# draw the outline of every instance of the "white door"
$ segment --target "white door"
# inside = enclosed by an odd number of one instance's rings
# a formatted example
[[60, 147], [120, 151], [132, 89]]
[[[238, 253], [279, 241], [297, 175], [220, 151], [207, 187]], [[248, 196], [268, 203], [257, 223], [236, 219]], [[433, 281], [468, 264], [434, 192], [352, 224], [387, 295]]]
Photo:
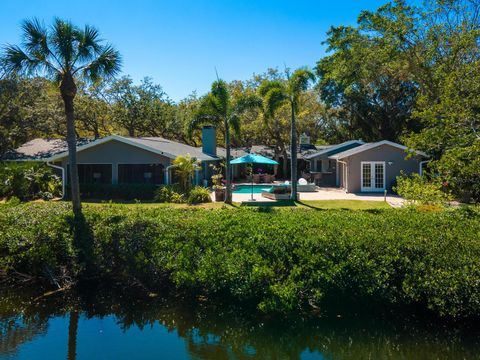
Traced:
[[361, 162], [361, 192], [376, 192], [385, 190], [385, 162]]

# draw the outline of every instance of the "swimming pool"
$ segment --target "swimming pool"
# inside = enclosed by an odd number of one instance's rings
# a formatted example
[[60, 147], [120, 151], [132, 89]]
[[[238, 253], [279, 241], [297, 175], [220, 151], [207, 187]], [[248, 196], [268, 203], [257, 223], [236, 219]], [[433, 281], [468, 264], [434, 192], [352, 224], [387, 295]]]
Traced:
[[[252, 185], [236, 185], [233, 191], [233, 193], [238, 194], [250, 194], [252, 191]], [[257, 193], [256, 194], [268, 191], [269, 191], [274, 187], [271, 185], [260, 185], [256, 184], [258, 185], [253, 185], [253, 193]]]

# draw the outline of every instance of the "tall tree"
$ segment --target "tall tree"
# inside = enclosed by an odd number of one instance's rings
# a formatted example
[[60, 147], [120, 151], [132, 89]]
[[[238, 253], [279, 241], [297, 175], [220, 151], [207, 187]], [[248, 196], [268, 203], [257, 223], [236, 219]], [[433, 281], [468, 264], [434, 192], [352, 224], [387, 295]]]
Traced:
[[312, 71], [304, 68], [295, 70], [291, 75], [287, 70], [287, 77], [286, 81], [278, 80], [267, 80], [262, 83], [259, 88], [259, 92], [262, 96], [264, 100], [264, 106], [267, 112], [273, 116], [276, 110], [286, 103], [289, 103], [291, 119], [290, 127], [291, 185], [291, 200], [297, 201], [297, 137], [296, 118], [300, 108], [300, 99], [302, 94], [308, 90], [310, 82], [315, 81], [315, 76]]
[[77, 84], [78, 88], [78, 92], [75, 101], [77, 127], [77, 131], [80, 135], [89, 136], [93, 135], [95, 139], [97, 139], [111, 132], [113, 123], [112, 120], [112, 113], [110, 105], [105, 98], [104, 82], [89, 85], [85, 84]]
[[370, 23], [366, 20], [365, 15], [360, 18], [359, 28], [345, 26], [333, 27], [328, 33], [328, 38], [326, 42], [328, 49], [332, 54], [321, 59], [317, 64], [317, 74], [319, 78], [318, 88], [321, 96], [328, 106], [341, 112], [341, 116], [347, 121], [347, 138], [362, 138], [369, 141], [386, 140], [397, 141], [405, 130], [413, 127], [414, 123], [410, 121], [413, 107], [415, 103], [418, 88], [408, 72], [403, 71], [400, 51], [393, 43], [386, 41], [381, 37], [372, 36]]
[[412, 116], [420, 126], [419, 130], [408, 132], [402, 139], [410, 147], [425, 151], [433, 158], [429, 166], [458, 196], [473, 197], [480, 201], [480, 173], [479, 169], [480, 147], [480, 124], [479, 109], [480, 87], [480, 0], [457, 0], [453, 1], [433, 0], [426, 1], [424, 7], [416, 8], [406, 5], [405, 1], [398, 0], [383, 6], [374, 12], [364, 11], [360, 17], [360, 23], [370, 37], [390, 48], [396, 49], [397, 69], [413, 81], [418, 90]]
[[230, 128], [232, 128], [237, 135], [240, 131], [240, 120], [241, 114], [247, 110], [261, 105], [256, 96], [247, 96], [238, 98], [233, 100], [226, 82], [222, 80], [217, 80], [212, 85], [210, 93], [201, 99], [199, 107], [192, 119], [190, 125], [190, 132], [196, 128], [203, 124], [210, 124], [218, 126], [223, 126], [226, 152], [226, 191], [225, 202], [230, 204], [232, 201], [232, 190], [231, 183], [232, 179], [231, 164], [231, 151]]
[[76, 215], [81, 215], [81, 204], [77, 164], [74, 101], [77, 92], [76, 79], [80, 77], [86, 81], [96, 81], [101, 77], [107, 77], [115, 75], [120, 70], [120, 54], [111, 46], [102, 44], [98, 30], [88, 25], [81, 29], [70, 22], [56, 18], [50, 28], [46, 27], [36, 19], [24, 21], [22, 26], [23, 34], [23, 46], [9, 45], [5, 46], [2, 62], [7, 73], [43, 74], [56, 82], [64, 104], [67, 127], [67, 136], [70, 170], [70, 182], [73, 210]]
[[137, 135], [162, 136], [170, 136], [175, 116], [174, 108], [171, 102], [168, 98], [160, 85], [153, 83], [152, 79], [147, 77], [143, 79], [139, 85], [135, 85], [130, 77], [126, 76], [114, 82], [107, 92], [108, 96], [113, 107], [114, 121], [122, 128], [126, 129], [130, 138]]

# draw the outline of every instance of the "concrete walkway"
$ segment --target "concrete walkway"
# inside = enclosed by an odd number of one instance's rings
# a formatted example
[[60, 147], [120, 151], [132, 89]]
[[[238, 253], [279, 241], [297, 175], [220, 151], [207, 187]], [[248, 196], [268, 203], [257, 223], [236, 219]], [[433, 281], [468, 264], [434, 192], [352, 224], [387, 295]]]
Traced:
[[[343, 200], [378, 201], [384, 201], [384, 195], [379, 193], [346, 193], [344, 190], [336, 188], [319, 188], [319, 190], [315, 192], [299, 192], [300, 200]], [[393, 207], [401, 207], [404, 203], [404, 199], [395, 195], [388, 194], [386, 200]], [[245, 202], [251, 200], [251, 194], [237, 194], [233, 193], [233, 202]], [[260, 193], [254, 193], [253, 197], [256, 201], [263, 202], [270, 202], [275, 201], [262, 197]], [[212, 200], [213, 198], [213, 192], [212, 194]]]

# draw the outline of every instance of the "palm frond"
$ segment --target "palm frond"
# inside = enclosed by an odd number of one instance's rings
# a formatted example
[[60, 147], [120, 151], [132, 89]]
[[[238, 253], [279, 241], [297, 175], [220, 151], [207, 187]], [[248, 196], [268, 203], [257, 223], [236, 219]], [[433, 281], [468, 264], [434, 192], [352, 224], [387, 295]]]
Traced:
[[73, 59], [77, 58], [76, 47], [78, 40], [79, 30], [70, 22], [55, 17], [51, 30], [50, 37], [50, 42], [54, 48], [54, 51], [57, 55], [58, 59], [63, 65], [65, 71], [72, 71]]
[[278, 80], [265, 80], [263, 81], [262, 81], [257, 90], [260, 96], [263, 97], [271, 90], [274, 89], [279, 89], [283, 90], [285, 89], [285, 85], [282, 81]]
[[2, 61], [2, 65], [7, 73], [10, 74], [20, 73], [29, 75], [35, 72], [40, 66], [38, 59], [31, 57], [18, 46], [14, 45], [8, 45], [4, 47]]
[[216, 100], [213, 94], [209, 93], [202, 99], [200, 105], [198, 109], [194, 114], [189, 124], [188, 129], [188, 133], [190, 137], [194, 130], [198, 129], [202, 125], [218, 125], [222, 123], [222, 118], [220, 113], [217, 107]]
[[89, 61], [96, 55], [94, 54], [101, 55], [103, 48], [100, 44], [99, 33], [97, 29], [91, 26], [86, 25], [83, 31], [78, 31], [78, 52], [77, 59], [81, 61]]
[[228, 125], [233, 131], [236, 136], [239, 136], [241, 131], [241, 120], [239, 114], [235, 113], [231, 115], [228, 120]]
[[304, 68], [300, 68], [295, 71], [291, 76], [288, 81], [289, 87], [290, 92], [293, 97], [297, 97], [302, 92], [307, 90], [310, 82], [315, 80], [315, 74], [311, 70]]
[[267, 117], [273, 118], [275, 113], [284, 103], [288, 99], [288, 95], [285, 92], [283, 88], [276, 87], [272, 87], [265, 95], [263, 98], [264, 106], [264, 110]]
[[75, 72], [79, 70], [83, 70], [83, 74], [84, 78], [90, 81], [94, 82], [103, 77], [109, 78], [114, 76], [120, 71], [121, 67], [121, 56], [119, 52], [109, 45], [105, 45], [100, 51], [98, 56], [93, 61], [86, 65], [78, 68]]
[[216, 99], [216, 105], [219, 111], [220, 111], [225, 117], [228, 112], [229, 101], [230, 97], [229, 95], [228, 86], [226, 82], [222, 80], [217, 80], [212, 84], [211, 93]]
[[24, 46], [28, 53], [37, 53], [39, 57], [40, 55], [47, 59], [50, 55], [50, 50], [48, 44], [48, 29], [35, 18], [31, 20], [25, 20], [22, 25], [24, 36]]
[[254, 94], [248, 94], [250, 95], [245, 95], [240, 97], [236, 102], [234, 108], [235, 106], [235, 112], [240, 113], [242, 113], [249, 110], [257, 109], [262, 107], [262, 99], [258, 96]]

